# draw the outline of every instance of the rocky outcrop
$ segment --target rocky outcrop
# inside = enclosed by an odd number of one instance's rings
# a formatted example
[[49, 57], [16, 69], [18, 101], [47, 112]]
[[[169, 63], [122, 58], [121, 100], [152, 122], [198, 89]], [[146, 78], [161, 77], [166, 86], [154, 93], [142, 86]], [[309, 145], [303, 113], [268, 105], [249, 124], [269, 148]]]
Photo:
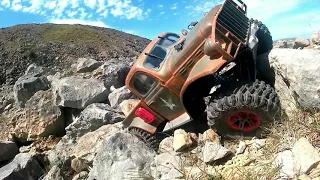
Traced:
[[17, 147], [16, 143], [7, 141], [1, 141], [0, 139], [0, 166], [3, 163], [12, 159], [19, 153], [18, 146]]
[[297, 37], [299, 38], [296, 38], [295, 43], [294, 41], [293, 49], [302, 49], [309, 46], [310, 44], [310, 42], [306, 39], [301, 37]]
[[304, 50], [284, 49], [273, 49], [269, 55], [270, 66], [274, 69], [276, 76], [276, 82], [275, 86], [280, 96], [280, 100], [283, 108], [287, 110], [287, 112], [294, 110], [297, 106], [303, 108], [320, 108], [320, 96], [319, 92], [320, 82], [320, 52], [315, 50], [308, 49]]
[[[65, 124], [63, 112], [59, 107], [55, 105], [54, 100], [53, 94], [51, 90], [45, 91], [39, 91], [32, 96], [25, 104], [25, 108], [27, 112], [31, 117], [23, 123], [33, 124], [33, 127], [28, 129], [30, 136], [37, 136], [44, 137], [52, 135], [60, 136], [66, 132], [64, 130]], [[28, 120], [32, 120], [32, 116], [34, 118], [32, 123], [28, 121]], [[16, 127], [19, 128], [19, 125]]]
[[150, 176], [150, 165], [155, 155], [155, 152], [147, 147], [144, 143], [134, 136], [130, 134], [120, 132], [115, 134], [105, 141], [98, 152], [93, 162], [93, 167], [89, 174], [89, 179], [114, 180], [121, 179], [130, 178], [130, 175], [133, 171], [133, 175], [139, 174], [144, 176], [144, 178]]
[[93, 59], [89, 58], [79, 58], [77, 64], [75, 64], [75, 72], [80, 73], [92, 72], [93, 71], [102, 65], [101, 64], [101, 63]]
[[61, 169], [56, 165], [55, 166], [54, 165], [42, 180], [64, 180], [65, 178], [63, 177], [63, 173]]
[[95, 79], [85, 79], [81, 77], [71, 76], [73, 77], [66, 77], [59, 80], [54, 84], [53, 90], [55, 98], [55, 102], [58, 106], [74, 108], [79, 109], [83, 109], [89, 105], [89, 104], [102, 102], [108, 99], [109, 90], [107, 90], [102, 81]]
[[49, 88], [49, 83], [46, 77], [42, 76], [41, 77], [37, 77], [32, 75], [27, 75], [19, 78], [16, 82], [13, 89], [14, 93], [14, 97], [16, 106], [21, 108], [24, 107], [25, 103], [38, 91], [43, 90], [48, 90]]
[[87, 133], [80, 137], [71, 136], [67, 134], [63, 137], [55, 147], [49, 152], [48, 157], [51, 165], [56, 165], [60, 164], [69, 159], [73, 157], [77, 157], [85, 160], [90, 163], [92, 163], [96, 153], [104, 140], [109, 138], [113, 134], [122, 130], [122, 123], [120, 122], [118, 123], [105, 125], [96, 130], [92, 129], [87, 129]]
[[22, 177], [28, 179], [39, 179], [44, 173], [44, 171], [39, 164], [32, 155], [26, 153], [23, 153], [16, 155], [12, 162], [0, 168], [0, 179], [21, 179]]
[[100, 103], [90, 104], [86, 109], [83, 110], [77, 119], [68, 126], [66, 128], [66, 133], [69, 137], [73, 139], [77, 139], [86, 133], [94, 131], [100, 127], [107, 124], [113, 124], [122, 121], [124, 118], [124, 116], [120, 114], [110, 107], [109, 105]]
[[72, 156], [81, 158], [87, 161], [88, 162], [92, 163], [95, 156], [103, 142], [107, 139], [112, 135], [122, 130], [122, 124], [121, 122], [113, 124], [105, 125], [94, 131], [88, 133], [82, 136], [78, 141], [74, 147], [74, 149], [72, 153]]
[[47, 137], [51, 135], [62, 136], [65, 132], [64, 127], [65, 129], [65, 124], [64, 120], [63, 111], [59, 107], [55, 105], [52, 91], [49, 90], [45, 91], [39, 91], [32, 96], [25, 104], [25, 108], [18, 111], [13, 111], [11, 119], [15, 121], [11, 129], [11, 135], [13, 140], [24, 143], [28, 141], [34, 140], [40, 137]]
[[312, 45], [320, 45], [320, 31], [316, 32], [314, 32], [311, 36], [310, 40]]

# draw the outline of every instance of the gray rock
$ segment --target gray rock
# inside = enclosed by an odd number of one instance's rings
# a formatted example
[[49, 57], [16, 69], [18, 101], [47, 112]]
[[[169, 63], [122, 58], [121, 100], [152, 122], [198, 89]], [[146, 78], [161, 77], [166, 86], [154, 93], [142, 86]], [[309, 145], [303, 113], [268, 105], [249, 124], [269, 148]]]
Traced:
[[284, 40], [281, 40], [277, 41], [277, 42], [275, 46], [275, 47], [282, 48], [288, 48], [288, 42]]
[[202, 156], [203, 161], [207, 163], [208, 162], [212, 162], [220, 159], [226, 156], [230, 153], [230, 150], [224, 147], [219, 143], [213, 142], [209, 142], [207, 141], [202, 149], [202, 153], [203, 157]]
[[305, 48], [306, 47], [310, 45], [310, 43], [307, 39], [300, 37], [296, 38], [296, 39], [294, 43], [293, 49]]
[[66, 130], [66, 134], [73, 139], [76, 139], [89, 132], [95, 131], [96, 130], [102, 126], [107, 124], [111, 124], [123, 121], [124, 117], [124, 116], [120, 114], [116, 111], [112, 109], [109, 105], [100, 103], [96, 103], [90, 105], [85, 109], [81, 112], [80, 116], [73, 122], [65, 128]]
[[85, 160], [90, 163], [92, 163], [94, 158], [100, 147], [103, 143], [105, 139], [107, 139], [112, 135], [116, 133], [121, 131], [123, 126], [122, 122], [117, 123], [105, 125], [96, 130], [92, 132], [90, 132], [84, 135], [80, 138], [79, 139], [73, 149], [72, 155], [71, 156], [79, 157]]
[[320, 31], [316, 32], [314, 32], [311, 36], [310, 40], [312, 45], [315, 46], [316, 45], [320, 45]]
[[64, 180], [63, 174], [60, 168], [56, 165], [55, 166], [54, 165], [42, 180]]
[[87, 180], [88, 176], [88, 173], [85, 171], [83, 171], [75, 175], [72, 179], [73, 180]]
[[276, 168], [277, 166], [280, 170], [280, 177], [285, 179], [289, 178], [293, 178], [295, 176], [294, 165], [294, 159], [292, 151], [288, 150], [281, 152], [276, 155], [275, 162]]
[[12, 159], [19, 153], [18, 146], [17, 147], [16, 143], [7, 141], [1, 141], [0, 139], [0, 164], [6, 161], [8, 161]]
[[32, 156], [32, 155], [25, 153], [21, 153], [17, 155], [16, 155], [13, 161], [12, 161], [8, 164], [0, 168], [0, 179], [8, 179], [6, 180], [13, 179], [11, 180], [20, 179], [36, 180], [39, 179], [44, 173], [44, 171], [38, 163]]
[[299, 174], [304, 173], [308, 173], [313, 167], [317, 165], [317, 164], [320, 160], [320, 155], [318, 151], [314, 148], [306, 138], [300, 138], [294, 145], [292, 149], [293, 157], [294, 155], [295, 164], [295, 168], [296, 172], [299, 172]]
[[125, 100], [131, 99], [135, 97], [131, 91], [125, 86], [122, 87], [117, 89], [115, 89], [108, 95], [110, 96], [108, 96], [111, 107], [117, 106], [122, 102]]
[[75, 157], [77, 158], [72, 159], [71, 164], [72, 169], [76, 171], [78, 173], [79, 173], [84, 170], [87, 170], [88, 166], [89, 166], [87, 161], [81, 158]]
[[108, 99], [109, 91], [105, 87], [102, 81], [95, 79], [85, 79], [81, 77], [71, 76], [73, 77], [66, 77], [61, 79], [57, 81], [54, 85], [53, 91], [55, 96], [55, 101], [58, 106], [69, 107], [79, 109], [83, 109], [90, 104], [95, 103], [102, 102]]
[[37, 92], [41, 90], [48, 90], [49, 88], [49, 83], [46, 77], [37, 77], [29, 75], [25, 75], [27, 76], [20, 77], [16, 82], [13, 89], [14, 93], [14, 97], [16, 106], [22, 108], [23, 108], [26, 102]]
[[37, 66], [37, 65], [33, 63], [34, 64], [29, 65], [26, 71], [25, 70], [25, 75], [29, 75], [36, 76], [36, 77], [44, 75], [45, 72], [48, 71], [47, 69], [40, 66]]
[[124, 179], [124, 175], [129, 171], [133, 171], [137, 170], [141, 173], [146, 175], [150, 175], [150, 165], [155, 155], [155, 152], [147, 147], [146, 145], [133, 135], [126, 133], [122, 133], [120, 132], [115, 134], [105, 141], [98, 152], [94, 160], [93, 164], [93, 168], [89, 174], [89, 179], [109, 180], [113, 180]]
[[297, 106], [303, 108], [320, 108], [320, 65], [320, 52], [315, 50], [309, 49], [300, 50], [290, 49], [274, 49], [270, 52], [269, 57], [270, 65], [275, 71], [276, 76], [275, 77], [276, 80], [275, 87], [280, 98], [281, 103], [283, 108], [286, 110], [287, 114], [290, 114], [290, 111], [295, 110]]
[[93, 59], [85, 58], [79, 58], [76, 66], [76, 72], [80, 73], [91, 72], [98, 68], [100, 65], [101, 67], [101, 63]]
[[154, 159], [154, 160], [151, 164], [152, 177], [156, 179], [167, 180], [171, 179], [175, 179], [182, 176], [182, 161], [181, 157], [178, 156], [172, 153], [164, 153], [157, 155]]
[[95, 131], [89, 132], [84, 135], [78, 139], [75, 139], [67, 135], [64, 136], [54, 148], [48, 153], [48, 157], [50, 164], [56, 165], [62, 162], [66, 161], [72, 157], [78, 157], [83, 159], [90, 163], [92, 163], [95, 156], [105, 139], [107, 139], [112, 135], [122, 130], [122, 122], [113, 124], [109, 124], [101, 127]]
[[188, 134], [185, 130], [181, 129], [178, 129], [174, 131], [173, 143], [173, 147], [175, 151], [181, 151], [189, 147], [193, 144], [193, 142], [191, 138], [190, 134]]
[[[38, 125], [42, 127], [43, 128], [40, 128], [38, 132], [34, 131], [34, 135], [37, 136], [48, 137], [46, 136], [53, 135], [60, 136], [64, 134], [65, 130], [64, 131], [65, 125], [64, 118], [62, 110], [57, 106], [55, 105], [54, 100], [53, 93], [50, 89], [46, 91], [39, 91], [36, 93], [26, 102], [25, 107], [26, 111], [30, 112], [30, 114], [32, 110], [35, 115], [35, 117], [41, 125]], [[35, 130], [38, 128], [33, 128], [33, 129], [34, 130], [30, 129], [26, 132]], [[28, 117], [26, 120], [29, 121]]]
[[93, 72], [93, 77], [103, 80], [106, 88], [110, 89], [111, 86], [114, 86], [115, 88], [119, 88], [125, 85], [125, 80], [127, 75], [130, 70], [130, 66], [129, 62], [133, 61], [130, 59], [118, 60], [120, 59], [112, 59], [105, 63]]
[[173, 137], [171, 136], [169, 137], [167, 137], [160, 142], [159, 147], [159, 151], [163, 153], [168, 152], [172, 152], [174, 151], [173, 144]]

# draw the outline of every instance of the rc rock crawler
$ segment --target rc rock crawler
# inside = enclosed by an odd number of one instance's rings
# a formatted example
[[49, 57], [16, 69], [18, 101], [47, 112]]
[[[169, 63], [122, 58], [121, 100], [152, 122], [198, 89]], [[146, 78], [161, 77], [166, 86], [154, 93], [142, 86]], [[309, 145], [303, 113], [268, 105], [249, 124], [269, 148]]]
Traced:
[[[207, 112], [207, 122], [209, 126], [217, 131], [220, 135], [234, 137], [239, 136], [248, 137], [262, 135], [266, 127], [277, 119], [280, 111], [279, 99], [273, 87], [274, 81], [272, 77], [270, 67], [261, 65], [259, 57], [264, 55], [272, 49], [272, 38], [267, 27], [260, 22], [247, 17], [247, 6], [241, 1], [225, 0], [222, 4], [218, 5], [205, 14], [199, 22], [191, 22], [187, 30], [183, 29], [180, 35], [168, 32], [162, 33], [153, 39], [140, 55], [128, 73], [126, 80], [126, 86], [141, 100], [126, 118], [123, 123], [134, 134], [153, 148], [157, 148], [157, 133], [162, 131], [165, 123], [170, 122], [186, 112], [193, 120]], [[210, 100], [206, 100], [209, 96]]]

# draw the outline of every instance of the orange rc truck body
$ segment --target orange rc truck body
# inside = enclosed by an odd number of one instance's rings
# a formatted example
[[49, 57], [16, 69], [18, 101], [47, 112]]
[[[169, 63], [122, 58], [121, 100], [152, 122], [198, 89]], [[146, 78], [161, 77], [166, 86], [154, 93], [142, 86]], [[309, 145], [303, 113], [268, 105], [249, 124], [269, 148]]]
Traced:
[[[158, 131], [157, 127], [162, 124], [175, 119], [186, 112], [192, 118], [199, 116], [205, 112], [209, 105], [205, 102], [204, 98], [210, 96], [212, 100], [217, 98], [215, 93], [210, 94], [213, 87], [219, 87], [217, 92], [228, 92], [232, 83], [236, 88], [242, 86], [244, 82], [251, 83], [257, 83], [258, 78], [267, 82], [266, 84], [273, 84], [261, 74], [259, 77], [259, 68], [257, 68], [257, 56], [267, 52], [272, 48], [272, 38], [267, 28], [262, 23], [247, 17], [247, 6], [241, 1], [225, 0], [222, 4], [218, 5], [205, 14], [199, 22], [192, 22], [188, 27], [189, 31], [183, 29], [180, 35], [168, 32], [162, 33], [151, 41], [138, 58], [127, 75], [126, 81], [126, 85], [132, 93], [139, 97], [140, 102], [131, 112], [124, 121], [124, 125], [132, 129], [135, 134], [146, 141], [144, 134], [151, 136]], [[220, 120], [221, 117], [212, 118], [216, 121], [226, 121], [232, 117], [236, 113], [247, 113], [246, 121], [252, 129], [247, 132], [254, 131], [253, 123], [250, 119], [256, 118], [260, 125], [264, 117], [259, 112], [249, 108], [242, 110], [238, 108], [234, 113]], [[228, 128], [240, 132], [246, 132], [243, 122], [239, 120], [238, 124], [229, 124]], [[208, 120], [208, 125], [213, 125], [212, 120]]]

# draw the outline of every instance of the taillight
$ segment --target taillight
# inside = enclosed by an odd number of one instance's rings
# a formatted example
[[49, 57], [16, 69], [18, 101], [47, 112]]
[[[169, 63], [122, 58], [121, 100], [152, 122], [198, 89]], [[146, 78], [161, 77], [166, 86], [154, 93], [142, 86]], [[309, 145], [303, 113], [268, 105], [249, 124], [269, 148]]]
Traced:
[[135, 111], [135, 115], [138, 117], [139, 117], [147, 123], [149, 124], [153, 122], [155, 117], [154, 116], [154, 115], [145, 109], [143, 108], [139, 108]]

